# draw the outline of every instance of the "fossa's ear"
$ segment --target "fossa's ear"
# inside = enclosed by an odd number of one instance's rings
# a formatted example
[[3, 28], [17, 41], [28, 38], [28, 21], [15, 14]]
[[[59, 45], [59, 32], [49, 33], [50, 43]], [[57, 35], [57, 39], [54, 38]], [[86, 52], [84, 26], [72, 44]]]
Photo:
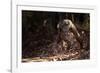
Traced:
[[57, 24], [57, 29], [59, 29], [60, 25], [61, 24]]

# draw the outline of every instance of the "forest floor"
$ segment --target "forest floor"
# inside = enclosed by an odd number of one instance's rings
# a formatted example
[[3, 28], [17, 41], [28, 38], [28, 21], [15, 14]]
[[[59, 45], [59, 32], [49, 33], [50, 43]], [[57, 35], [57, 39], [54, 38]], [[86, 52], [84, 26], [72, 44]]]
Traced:
[[[89, 35], [87, 35], [87, 32], [80, 31], [80, 33], [82, 40], [82, 49], [80, 43], [77, 41], [73, 33], [69, 32], [69, 35], [67, 36], [70, 42], [70, 48], [64, 48], [64, 46], [68, 46], [68, 44], [66, 43], [67, 45], [62, 46], [63, 44], [62, 45], [62, 41], [61, 39], [59, 43], [57, 43], [57, 40], [59, 39], [54, 39], [53, 41], [44, 39], [44, 40], [40, 38], [39, 40], [33, 41], [32, 40], [31, 38], [28, 39], [31, 39], [31, 40], [28, 41], [31, 43], [28, 43], [29, 45], [25, 47], [22, 51], [23, 55], [22, 53], [23, 57], [22, 55], [22, 62], [38, 62], [53, 61], [58, 61], [73, 60], [82, 60], [89, 59], [90, 57], [89, 41]], [[48, 40], [49, 42], [51, 43], [47, 44]], [[37, 36], [36, 38], [38, 38]], [[41, 45], [39, 44], [43, 44]], [[43, 45], [44, 44], [44, 47]]]
[[55, 61], [60, 61], [73, 60], [84, 60], [89, 59], [89, 53], [90, 55], [89, 51], [87, 51], [83, 49], [79, 50], [68, 50], [71, 51], [64, 54], [60, 54], [53, 56], [44, 57], [40, 57], [26, 58], [22, 59], [22, 62], [42, 62]]

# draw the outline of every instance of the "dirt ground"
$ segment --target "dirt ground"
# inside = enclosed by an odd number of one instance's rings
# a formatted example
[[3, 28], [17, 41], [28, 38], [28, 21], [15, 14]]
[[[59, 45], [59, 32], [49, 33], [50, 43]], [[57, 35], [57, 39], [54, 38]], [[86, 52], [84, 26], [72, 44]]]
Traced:
[[[82, 45], [80, 45], [80, 43], [76, 40], [75, 35], [71, 32], [69, 32], [68, 36], [67, 36], [70, 42], [70, 45], [66, 44], [68, 43], [66, 41], [64, 45], [63, 46], [63, 42], [61, 39], [58, 43], [59, 37], [58, 39], [58, 35], [55, 35], [53, 40], [40, 39], [42, 38], [41, 36], [39, 40], [33, 41], [32, 38], [34, 37], [34, 34], [30, 33], [32, 34], [29, 35], [33, 35], [33, 37], [31, 36], [29, 40], [27, 40], [27, 42], [29, 41], [29, 43], [25, 48], [24, 50], [23, 48], [23, 52], [22, 56], [23, 54], [22, 62], [38, 62], [53, 61], [58, 61], [73, 60], [82, 60], [89, 59], [90, 57], [89, 41], [89, 33], [82, 30], [80, 31], [79, 32], [82, 38]], [[37, 34], [37, 37], [41, 35], [39, 34]], [[68, 47], [69, 46], [71, 47]]]

